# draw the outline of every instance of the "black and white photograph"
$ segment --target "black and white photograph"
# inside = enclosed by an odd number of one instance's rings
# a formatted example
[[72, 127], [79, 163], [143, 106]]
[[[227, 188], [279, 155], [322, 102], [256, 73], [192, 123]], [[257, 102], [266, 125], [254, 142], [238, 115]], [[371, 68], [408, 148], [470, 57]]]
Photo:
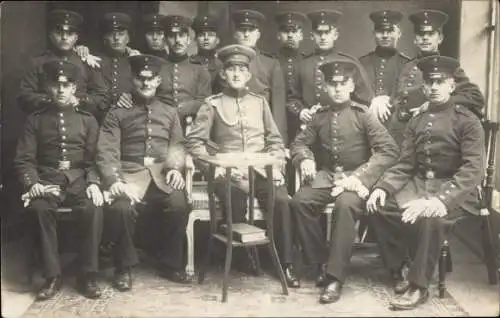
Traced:
[[498, 0], [333, 0], [329, 1], [4, 1], [0, 3], [0, 132], [1, 316], [11, 318], [58, 317], [477, 317], [500, 317], [500, 13]]

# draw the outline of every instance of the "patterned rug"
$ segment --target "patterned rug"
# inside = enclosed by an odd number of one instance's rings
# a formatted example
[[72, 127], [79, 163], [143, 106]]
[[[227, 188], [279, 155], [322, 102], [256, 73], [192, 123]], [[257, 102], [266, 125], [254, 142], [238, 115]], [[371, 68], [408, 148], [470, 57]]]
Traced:
[[391, 311], [387, 305], [392, 293], [386, 271], [381, 267], [380, 260], [373, 256], [363, 255], [354, 255], [350, 269], [350, 275], [344, 286], [341, 299], [336, 303], [328, 305], [319, 305], [318, 300], [320, 289], [314, 286], [312, 270], [304, 269], [304, 277], [301, 289], [289, 289], [289, 296], [282, 295], [280, 282], [273, 276], [271, 268], [259, 277], [246, 276], [236, 271], [231, 271], [227, 304], [221, 302], [222, 286], [222, 267], [217, 265], [207, 273], [204, 284], [181, 285], [173, 283], [158, 276], [156, 271], [144, 262], [134, 269], [134, 284], [132, 292], [120, 293], [110, 286], [112, 271], [108, 269], [101, 272], [101, 285], [103, 289], [103, 297], [97, 300], [88, 300], [75, 291], [75, 280], [68, 276], [61, 292], [49, 301], [33, 303], [23, 317], [183, 317], [195, 317], [206, 316], [213, 317], [242, 316], [250, 317], [267, 316], [309, 317], [342, 316], [402, 316], [409, 317], [468, 316], [467, 312], [463, 310], [449, 294], [443, 299], [438, 299], [436, 285], [431, 287], [431, 297], [427, 303], [412, 311]]

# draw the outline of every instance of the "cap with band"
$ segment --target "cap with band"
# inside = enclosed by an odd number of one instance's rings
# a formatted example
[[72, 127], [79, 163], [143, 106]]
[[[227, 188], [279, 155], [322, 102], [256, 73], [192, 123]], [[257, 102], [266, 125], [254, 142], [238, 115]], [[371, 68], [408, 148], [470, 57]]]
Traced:
[[452, 77], [455, 73], [460, 64], [456, 59], [449, 57], [437, 55], [433, 55], [435, 56], [430, 56], [420, 59], [417, 65], [420, 70], [422, 71], [424, 79], [444, 79]]
[[165, 20], [165, 16], [160, 14], [150, 14], [143, 16], [141, 23], [143, 30], [147, 32], [150, 31], [156, 30], [157, 31], [163, 31], [165, 26], [164, 24]]
[[238, 10], [232, 14], [232, 18], [234, 23], [236, 27], [240, 27], [247, 26], [251, 27], [260, 28], [265, 20], [265, 16], [261, 13], [257, 11], [251, 10]]
[[109, 12], [104, 15], [102, 19], [101, 24], [102, 31], [106, 32], [118, 30], [128, 30], [131, 26], [131, 18], [128, 14], [121, 12]]
[[83, 22], [83, 17], [79, 14], [75, 12], [67, 10], [54, 10], [49, 13], [48, 20], [49, 29], [59, 28], [65, 31], [74, 30], [72, 31], [78, 30]]
[[299, 12], [288, 11], [286, 12], [282, 12], [277, 14], [275, 18], [275, 20], [280, 30], [287, 30], [299, 28], [304, 28], [308, 20], [307, 16]]
[[243, 45], [234, 44], [232, 45], [228, 45], [219, 49], [218, 54], [219, 59], [221, 60], [224, 66], [236, 64], [249, 65], [251, 61], [256, 57], [256, 53], [253, 49]]
[[134, 56], [128, 57], [132, 72], [135, 76], [139, 76], [147, 78], [153, 77], [159, 74], [161, 68], [164, 60], [158, 57], [151, 55], [136, 55]]
[[332, 62], [327, 62], [320, 65], [319, 69], [323, 74], [325, 82], [330, 83], [343, 82], [354, 77], [357, 70], [357, 65], [352, 62], [348, 61], [330, 61]]
[[370, 18], [374, 25], [374, 30], [391, 30], [402, 20], [403, 16], [401, 12], [393, 10], [384, 10], [382, 11], [378, 11], [370, 13]]
[[168, 15], [165, 19], [165, 30], [168, 34], [169, 33], [188, 32], [189, 28], [191, 27], [192, 21], [191, 19], [185, 16], [177, 15]]
[[218, 30], [218, 19], [216, 16], [210, 15], [197, 15], [193, 21], [192, 25], [192, 29], [197, 33], [199, 33], [205, 31], [210, 31], [217, 32]]
[[313, 30], [317, 28], [320, 25], [327, 25], [336, 27], [338, 25], [339, 21], [343, 14], [341, 12], [334, 10], [321, 10], [317, 11], [314, 11], [307, 14], [311, 22]]
[[42, 69], [46, 80], [51, 81], [62, 83], [73, 82], [77, 81], [79, 74], [79, 70], [78, 66], [70, 62], [61, 60], [59, 61], [53, 61], [47, 62], [42, 65]]
[[409, 19], [414, 25], [415, 33], [426, 32], [432, 32], [441, 30], [443, 26], [448, 20], [448, 15], [443, 12], [435, 10], [422, 10], [417, 12], [410, 15]]

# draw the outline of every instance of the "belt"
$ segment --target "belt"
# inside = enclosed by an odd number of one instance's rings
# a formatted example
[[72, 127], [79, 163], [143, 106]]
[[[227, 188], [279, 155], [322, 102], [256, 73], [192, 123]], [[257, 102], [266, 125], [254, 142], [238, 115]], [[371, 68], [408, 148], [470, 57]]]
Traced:
[[428, 180], [439, 179], [443, 179], [450, 178], [454, 175], [453, 174], [444, 172], [439, 172], [431, 169], [419, 168], [417, 171], [419, 176], [423, 179]]
[[121, 156], [121, 160], [124, 161], [133, 162], [147, 166], [156, 163], [160, 163], [165, 161], [165, 159], [163, 158], [147, 156]]
[[74, 169], [83, 169], [87, 167], [88, 165], [83, 162], [74, 162], [67, 160], [60, 160], [56, 162], [44, 162], [39, 165], [50, 167], [62, 171]]

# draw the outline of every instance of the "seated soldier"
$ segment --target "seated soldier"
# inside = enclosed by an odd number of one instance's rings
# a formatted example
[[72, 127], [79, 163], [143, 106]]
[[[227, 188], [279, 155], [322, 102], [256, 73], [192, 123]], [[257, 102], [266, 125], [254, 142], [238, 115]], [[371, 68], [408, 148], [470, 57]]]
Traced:
[[[364, 212], [364, 202], [371, 188], [385, 169], [396, 161], [398, 154], [398, 148], [391, 136], [378, 120], [369, 112], [367, 106], [351, 101], [350, 96], [355, 87], [354, 79], [359, 69], [354, 62], [344, 60], [328, 62], [319, 67], [325, 78], [324, 88], [330, 99], [328, 105], [319, 110], [310, 123], [297, 136], [291, 147], [292, 163], [300, 167], [303, 178], [312, 181], [311, 185], [304, 186], [294, 195], [290, 206], [295, 218], [299, 240], [303, 249], [306, 263], [319, 265], [319, 274], [316, 281], [316, 286], [324, 286], [319, 301], [324, 304], [336, 302], [340, 298], [342, 286], [346, 277], [345, 271], [351, 257], [352, 245], [356, 234], [355, 223]], [[335, 201], [334, 223], [329, 253], [326, 246], [320, 220], [321, 213], [327, 204]], [[318, 172], [311, 147], [317, 143], [321, 148], [317, 156], [318, 162]]]
[[[252, 76], [249, 70], [250, 61], [255, 57], [255, 51], [248, 47], [240, 45], [229, 45], [219, 50], [219, 57], [224, 64], [220, 74], [227, 84], [223, 91], [206, 99], [199, 112], [191, 130], [187, 137], [187, 149], [196, 158], [207, 154], [206, 146], [211, 141], [216, 143], [222, 153], [233, 152], [251, 152], [256, 153], [265, 152], [274, 153], [285, 158], [283, 141], [275, 123], [265, 97], [248, 91], [246, 85]], [[286, 277], [287, 283], [290, 287], [299, 287], [300, 283], [294, 272], [292, 264], [292, 246], [293, 238], [292, 227], [289, 209], [289, 199], [284, 182], [284, 177], [281, 171], [275, 171], [274, 176], [276, 188], [275, 203], [278, 244]], [[244, 223], [247, 209], [248, 183], [247, 171], [233, 169], [232, 206], [232, 219], [234, 223]], [[262, 169], [256, 169], [255, 184], [255, 195], [261, 207], [266, 207], [269, 196], [265, 175]], [[216, 194], [223, 202], [226, 194], [224, 179], [225, 169], [218, 167], [215, 173], [216, 184], [215, 189]]]
[[115, 287], [121, 291], [131, 290], [132, 284], [131, 267], [139, 262], [133, 243], [134, 224], [135, 214], [140, 211], [134, 208], [134, 204], [143, 201], [147, 203], [147, 212], [159, 214], [157, 240], [161, 246], [158, 255], [162, 275], [176, 282], [185, 283], [190, 282], [183, 268], [183, 243], [189, 211], [181, 170], [184, 163], [183, 137], [179, 119], [175, 108], [166, 105], [155, 97], [156, 91], [161, 81], [159, 71], [163, 62], [160, 58], [149, 55], [138, 55], [129, 58], [133, 77], [132, 108], [112, 108], [107, 114], [102, 124], [98, 144], [97, 164], [101, 172], [103, 183], [110, 195], [110, 205], [106, 214], [105, 226], [111, 239], [115, 241]]
[[43, 79], [50, 102], [40, 103], [41, 108], [27, 117], [24, 130], [19, 140], [14, 164], [24, 187], [28, 192], [23, 196], [30, 212], [33, 213], [39, 227], [41, 250], [46, 281], [37, 296], [37, 300], [45, 300], [54, 296], [61, 287], [62, 282], [58, 251], [57, 229], [56, 225], [57, 217], [55, 210], [63, 205], [72, 208], [79, 218], [78, 225], [82, 240], [80, 244], [79, 259], [81, 273], [77, 283], [82, 295], [91, 298], [99, 298], [101, 293], [95, 279], [98, 271], [98, 251], [102, 230], [102, 209], [103, 198], [99, 186], [100, 180], [94, 164], [98, 133], [98, 124], [92, 115], [80, 109], [73, 103], [79, 76], [79, 66], [66, 61], [51, 61], [42, 65]]
[[420, 60], [418, 66], [423, 75], [423, 91], [429, 103], [428, 109], [410, 120], [406, 129], [401, 156], [396, 164], [387, 170], [376, 184], [367, 204], [368, 211], [375, 214], [373, 220], [374, 228], [378, 238], [381, 254], [386, 266], [390, 269], [399, 268], [409, 249], [411, 262], [408, 275], [408, 284], [396, 291], [399, 295], [389, 303], [395, 309], [411, 309], [428, 300], [428, 287], [440, 254], [440, 246], [444, 239], [446, 227], [441, 219], [453, 219], [467, 212], [478, 214], [477, 189], [483, 176], [484, 148], [484, 133], [479, 119], [467, 108], [454, 102], [451, 97], [455, 87], [454, 75], [459, 66], [459, 62], [451, 58], [440, 56], [431, 56]]

